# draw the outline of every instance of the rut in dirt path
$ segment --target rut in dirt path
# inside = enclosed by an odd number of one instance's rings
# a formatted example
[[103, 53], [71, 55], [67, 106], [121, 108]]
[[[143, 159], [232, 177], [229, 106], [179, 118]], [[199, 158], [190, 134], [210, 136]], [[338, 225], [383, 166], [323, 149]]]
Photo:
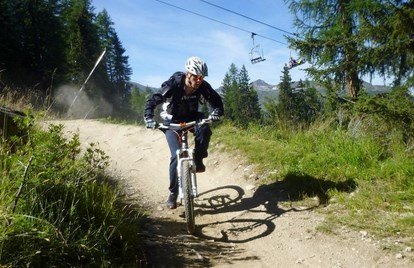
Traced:
[[[168, 194], [168, 175], [169, 153], [165, 138], [161, 132], [148, 130], [142, 127], [110, 124], [92, 120], [70, 120], [61, 122], [69, 133], [79, 133], [82, 143], [96, 142], [110, 156], [111, 162], [110, 170], [127, 185], [127, 190], [143, 202], [149, 210], [150, 214], [143, 226], [144, 239], [146, 243], [149, 264], [155, 267], [207, 267], [304, 267], [413, 267], [406, 253], [400, 258], [381, 249], [380, 244], [374, 238], [344, 227], [335, 235], [328, 235], [318, 232], [316, 228], [324, 221], [324, 216], [312, 208], [302, 207], [286, 206], [287, 197], [283, 183], [279, 182], [258, 186], [248, 177], [254, 172], [253, 168], [244, 164], [243, 158], [227, 154], [213, 147], [206, 161], [207, 171], [198, 175], [198, 186], [200, 195], [196, 202], [196, 219], [197, 231], [196, 236], [187, 236], [182, 205], [175, 210], [167, 210], [164, 203]], [[340, 190], [342, 185], [326, 185]]]

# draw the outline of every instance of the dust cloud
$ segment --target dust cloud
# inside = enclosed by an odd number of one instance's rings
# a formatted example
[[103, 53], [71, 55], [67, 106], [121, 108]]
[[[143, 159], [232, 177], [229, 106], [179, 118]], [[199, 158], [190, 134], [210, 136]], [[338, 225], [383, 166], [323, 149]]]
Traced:
[[94, 96], [92, 96], [83, 90], [81, 91], [77, 88], [73, 86], [67, 85], [63, 85], [57, 89], [54, 93], [54, 98], [56, 106], [61, 113], [64, 117], [73, 118], [92, 118], [105, 117], [111, 115], [113, 111], [113, 105], [107, 102], [104, 98], [100, 92], [94, 92]]

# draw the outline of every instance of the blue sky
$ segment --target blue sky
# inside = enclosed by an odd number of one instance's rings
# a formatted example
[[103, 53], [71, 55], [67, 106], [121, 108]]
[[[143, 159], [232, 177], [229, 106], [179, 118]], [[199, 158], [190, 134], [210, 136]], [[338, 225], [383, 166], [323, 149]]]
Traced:
[[[149, 86], [158, 87], [176, 71], [183, 71], [186, 59], [191, 56], [199, 56], [207, 63], [209, 70], [209, 75], [206, 79], [214, 88], [218, 88], [221, 84], [225, 74], [233, 62], [239, 69], [245, 64], [251, 81], [261, 79], [270, 84], [278, 84], [284, 64], [289, 60], [290, 51], [283, 32], [212, 6], [198, 0], [162, 0], [169, 3], [240, 28], [247, 32], [186, 12], [153, 0], [93, 0], [92, 4], [95, 8], [95, 13], [101, 12], [105, 8], [109, 14], [129, 58], [129, 63], [133, 72], [130, 80]], [[236, 12], [289, 32], [295, 32], [292, 26], [293, 18], [283, 0], [247, 0], [239, 1], [207, 0], [209, 2]], [[249, 53], [253, 47], [250, 32], [254, 32], [265, 37], [279, 41], [275, 42], [259, 36], [255, 36], [255, 45], [259, 44], [266, 61], [251, 65]], [[291, 70], [292, 80], [303, 79], [306, 74], [298, 68]], [[292, 55], [296, 55], [293, 50]]]
[[[158, 87], [176, 71], [183, 71], [186, 59], [191, 56], [199, 56], [207, 63], [209, 70], [209, 75], [206, 79], [214, 88], [218, 88], [222, 83], [225, 74], [233, 62], [239, 69], [244, 65], [247, 69], [251, 82], [260, 79], [274, 85], [280, 82], [283, 67], [289, 60], [290, 55], [297, 57], [296, 52], [289, 49], [283, 32], [205, 3], [199, 0], [162, 0], [174, 5], [239, 28], [237, 29], [167, 5], [154, 0], [92, 0], [92, 4], [95, 8], [95, 13], [101, 12], [105, 8], [109, 14], [129, 58], [129, 63], [133, 71], [131, 81], [154, 87]], [[295, 32], [293, 25], [293, 16], [283, 0], [243, 0], [239, 1], [207, 0], [211, 3], [244, 15], [288, 32]], [[255, 37], [255, 44], [260, 45], [265, 61], [251, 65], [249, 53], [253, 47], [251, 32], [261, 35]], [[306, 64], [291, 70], [290, 74], [293, 80], [305, 79], [306, 75], [302, 68], [306, 68]]]

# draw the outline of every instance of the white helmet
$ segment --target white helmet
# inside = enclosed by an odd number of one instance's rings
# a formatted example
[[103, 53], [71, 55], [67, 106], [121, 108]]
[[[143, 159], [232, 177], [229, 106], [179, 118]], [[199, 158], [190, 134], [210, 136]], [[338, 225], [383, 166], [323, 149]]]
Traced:
[[204, 61], [197, 57], [195, 57], [193, 56], [188, 59], [186, 63], [186, 71], [194, 75], [199, 75], [204, 76], [202, 77], [208, 76], [208, 69], [206, 63], [204, 63]]

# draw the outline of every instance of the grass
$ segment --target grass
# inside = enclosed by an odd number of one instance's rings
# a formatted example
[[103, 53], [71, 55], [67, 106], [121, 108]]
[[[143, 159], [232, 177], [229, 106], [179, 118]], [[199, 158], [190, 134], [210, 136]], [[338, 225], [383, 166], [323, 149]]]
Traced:
[[305, 131], [253, 125], [245, 130], [241, 130], [229, 124], [223, 124], [214, 131], [215, 142], [221, 143], [240, 152], [263, 173], [270, 175], [259, 183], [265, 184], [280, 181], [286, 188], [291, 201], [311, 204], [316, 196], [318, 201], [317, 206], [323, 207], [328, 216], [323, 229], [332, 231], [343, 226], [349, 226], [358, 231], [365, 230], [377, 238], [393, 237], [406, 238], [403, 245], [414, 247], [414, 225], [414, 153], [411, 145], [401, 141], [398, 131], [389, 133], [388, 138], [379, 137], [373, 132], [342, 128], [326, 121], [316, 123]]
[[[139, 243], [139, 224], [144, 213], [125, 199], [121, 188], [104, 172], [108, 159], [103, 151], [91, 144], [85, 153], [81, 153], [79, 137], [63, 138], [62, 126], [56, 125], [44, 131], [35, 128], [27, 120], [20, 123], [28, 134], [27, 139], [11, 138], [6, 142], [3, 138], [0, 148], [0, 266], [111, 266], [138, 266], [144, 259]], [[313, 123], [308, 130], [293, 130], [285, 126], [278, 127], [251, 125], [244, 131], [224, 122], [214, 130], [214, 142], [225, 144], [227, 149], [239, 151], [264, 174], [270, 174], [259, 183], [283, 187], [291, 202], [298, 204], [307, 204], [326, 214], [326, 221], [319, 229], [333, 232], [345, 226], [358, 230], [364, 230], [379, 239], [390, 238], [390, 245], [395, 246], [392, 239], [398, 239], [405, 246], [414, 247], [414, 144], [402, 142], [402, 133], [396, 130], [376, 132], [362, 128], [338, 126], [332, 119]], [[107, 118], [106, 121], [120, 123], [118, 119]], [[357, 120], [355, 126], [364, 125]], [[20, 106], [19, 101], [13, 108]]]
[[126, 265], [130, 267], [140, 266], [144, 261], [139, 235], [140, 222], [145, 212], [129, 201], [124, 194], [120, 185], [105, 173], [109, 158], [93, 143], [82, 153], [78, 135], [68, 138], [63, 137], [63, 125], [51, 125], [47, 131], [39, 130], [29, 116], [20, 120], [19, 124], [26, 134], [26, 138], [16, 137], [3, 137], [0, 146], [0, 265], [9, 266], [56, 267], [74, 267], [87, 266], [108, 267]]

